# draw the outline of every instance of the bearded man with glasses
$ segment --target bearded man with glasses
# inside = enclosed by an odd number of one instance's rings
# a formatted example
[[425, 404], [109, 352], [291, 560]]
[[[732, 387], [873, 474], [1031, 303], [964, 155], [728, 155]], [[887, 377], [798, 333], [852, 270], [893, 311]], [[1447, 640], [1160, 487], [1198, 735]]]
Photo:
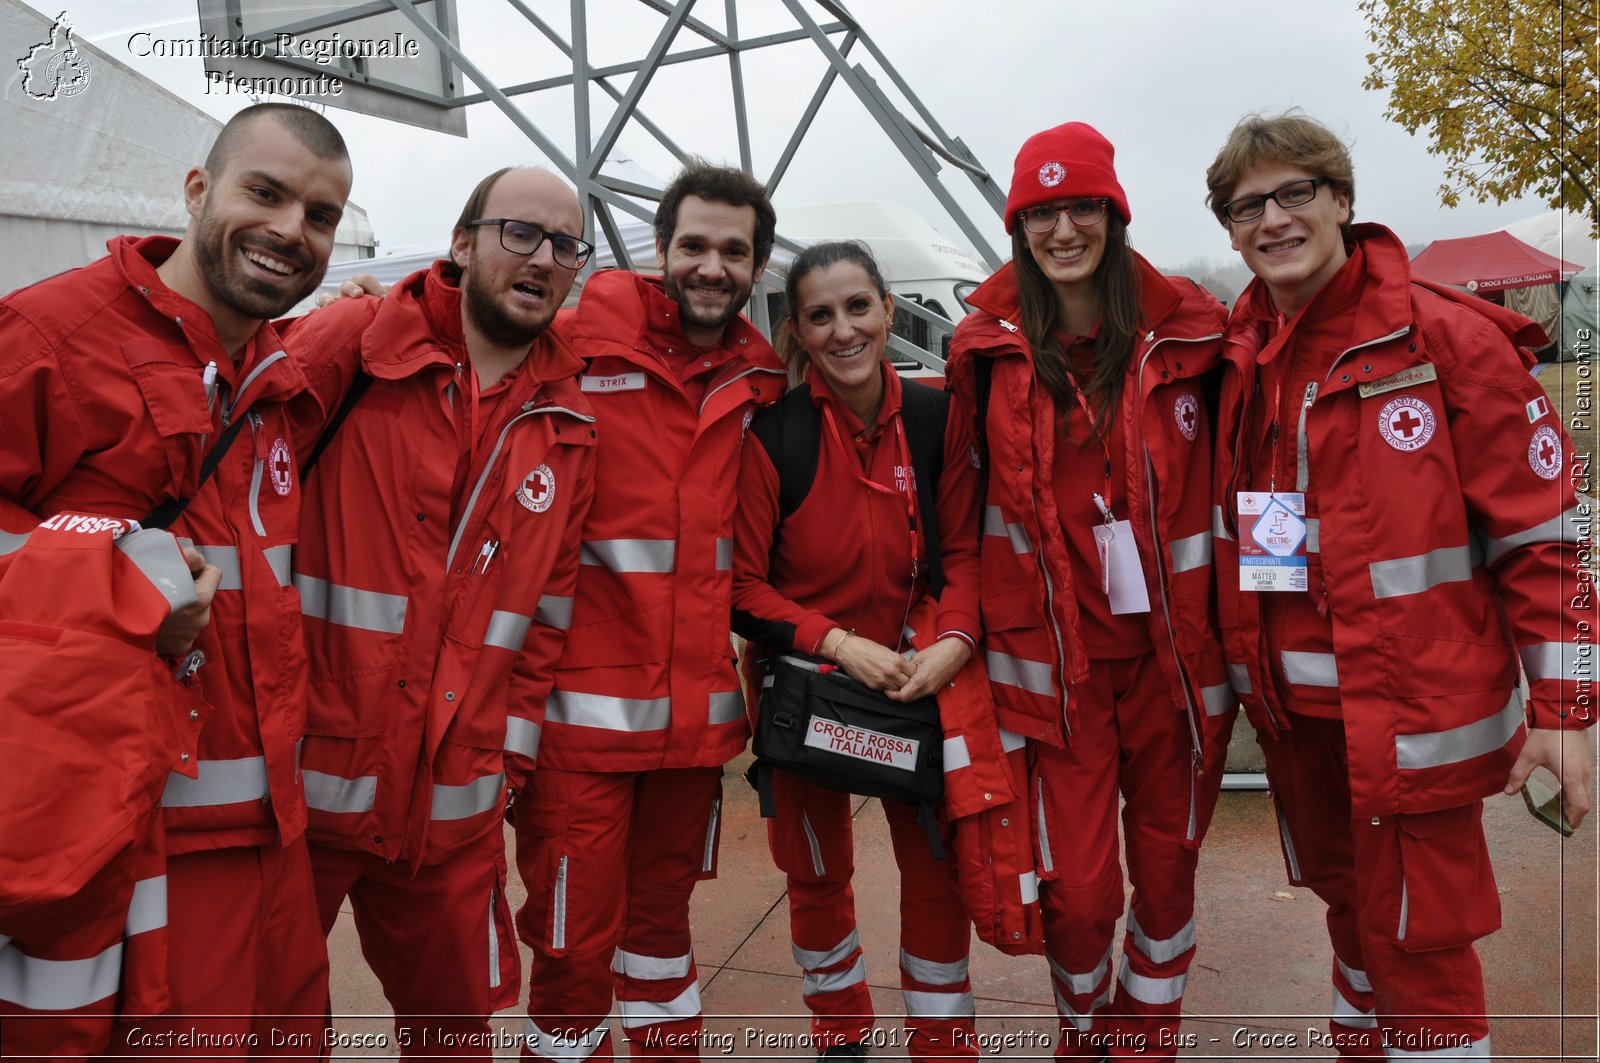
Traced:
[[401, 281], [382, 299], [340, 299], [305, 327], [335, 333], [360, 331], [361, 367], [370, 378], [309, 480], [295, 574], [304, 607], [312, 681], [302, 761], [317, 896], [325, 934], [348, 897], [365, 954], [392, 1005], [402, 1056], [494, 1056], [487, 1016], [518, 1001], [519, 956], [505, 891], [506, 863], [502, 819], [509, 793], [527, 784], [554, 661], [566, 638], [579, 564], [579, 531], [594, 495], [595, 418], [576, 381], [583, 367], [556, 315], [590, 253], [577, 197], [557, 176], [544, 170], [506, 168], [480, 181], [455, 224], [449, 257]]
[[1481, 824], [1484, 797], [1515, 792], [1541, 764], [1559, 776], [1567, 819], [1575, 826], [1589, 810], [1593, 768], [1589, 750], [1592, 605], [1573, 594], [1581, 510], [1573, 489], [1572, 443], [1528, 365], [1544, 338], [1537, 326], [1497, 306], [1414, 277], [1401, 241], [1383, 226], [1350, 224], [1355, 193], [1351, 157], [1335, 135], [1309, 117], [1286, 115], [1241, 121], [1207, 172], [1208, 203], [1256, 279], [1239, 298], [1229, 323], [1217, 428], [1215, 557], [1221, 623], [1232, 682], [1259, 735], [1275, 800], [1289, 878], [1326, 901], [1333, 955], [1330, 1035], [1341, 1057], [1488, 1059], [1491, 1055], [1481, 966], [1473, 942], [1500, 927], [1500, 905]]

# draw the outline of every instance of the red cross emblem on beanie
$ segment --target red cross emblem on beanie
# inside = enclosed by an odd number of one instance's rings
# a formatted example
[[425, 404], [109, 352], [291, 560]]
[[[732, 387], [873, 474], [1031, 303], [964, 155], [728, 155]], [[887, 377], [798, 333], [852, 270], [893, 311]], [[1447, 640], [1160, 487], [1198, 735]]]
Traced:
[[1403, 452], [1415, 451], [1425, 445], [1433, 436], [1436, 426], [1436, 418], [1431, 408], [1424, 400], [1411, 396], [1401, 396], [1390, 401], [1380, 410], [1378, 427], [1382, 438], [1394, 448]]

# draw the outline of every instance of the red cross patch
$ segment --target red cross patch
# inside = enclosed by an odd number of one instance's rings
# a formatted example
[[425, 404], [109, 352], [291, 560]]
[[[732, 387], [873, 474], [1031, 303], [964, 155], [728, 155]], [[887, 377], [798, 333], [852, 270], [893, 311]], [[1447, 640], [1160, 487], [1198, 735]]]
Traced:
[[267, 469], [275, 492], [280, 496], [287, 496], [293, 488], [292, 462], [289, 446], [282, 436], [276, 438], [269, 451]]
[[1063, 164], [1058, 161], [1051, 161], [1042, 165], [1038, 172], [1038, 181], [1042, 187], [1055, 187], [1063, 181], [1066, 175], [1066, 170]]
[[1404, 452], [1414, 451], [1425, 445], [1433, 436], [1436, 426], [1436, 418], [1430, 406], [1422, 399], [1407, 395], [1396, 398], [1385, 404], [1379, 415], [1379, 431], [1384, 440], [1397, 450]]
[[547, 464], [541, 464], [525, 476], [515, 494], [516, 500], [527, 509], [533, 512], [544, 512], [553, 504], [556, 492], [556, 481], [553, 472]]
[[1198, 427], [1198, 404], [1195, 395], [1190, 392], [1184, 392], [1177, 397], [1174, 403], [1174, 419], [1182, 435], [1191, 442], [1196, 439]]
[[1528, 460], [1531, 468], [1540, 477], [1547, 480], [1555, 480], [1559, 475], [1563, 466], [1563, 454], [1560, 436], [1557, 430], [1548, 424], [1535, 429], [1528, 448]]

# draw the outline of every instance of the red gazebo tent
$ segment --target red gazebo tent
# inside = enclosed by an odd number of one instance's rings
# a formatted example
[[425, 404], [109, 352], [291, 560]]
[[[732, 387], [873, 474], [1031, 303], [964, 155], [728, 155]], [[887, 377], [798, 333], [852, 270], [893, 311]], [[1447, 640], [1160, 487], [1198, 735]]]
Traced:
[[1415, 273], [1430, 280], [1465, 288], [1478, 293], [1553, 283], [1570, 279], [1581, 271], [1582, 267], [1547, 254], [1501, 230], [1478, 236], [1433, 241], [1412, 260], [1412, 268]]

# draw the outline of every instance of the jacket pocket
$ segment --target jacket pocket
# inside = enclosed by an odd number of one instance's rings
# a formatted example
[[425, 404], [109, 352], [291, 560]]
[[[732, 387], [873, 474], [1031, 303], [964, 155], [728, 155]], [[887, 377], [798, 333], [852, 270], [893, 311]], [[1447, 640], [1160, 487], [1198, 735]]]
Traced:
[[1501, 926], [1501, 908], [1481, 823], [1482, 804], [1476, 804], [1433, 812], [1399, 815], [1401, 888], [1395, 940], [1407, 952], [1422, 952], [1464, 946], [1495, 931]]
[[201, 437], [214, 431], [213, 418], [202, 377], [204, 371], [189, 348], [149, 339], [137, 339], [123, 343], [123, 353], [153, 423], [161, 439], [173, 480], [185, 495], [192, 492], [201, 454]]

